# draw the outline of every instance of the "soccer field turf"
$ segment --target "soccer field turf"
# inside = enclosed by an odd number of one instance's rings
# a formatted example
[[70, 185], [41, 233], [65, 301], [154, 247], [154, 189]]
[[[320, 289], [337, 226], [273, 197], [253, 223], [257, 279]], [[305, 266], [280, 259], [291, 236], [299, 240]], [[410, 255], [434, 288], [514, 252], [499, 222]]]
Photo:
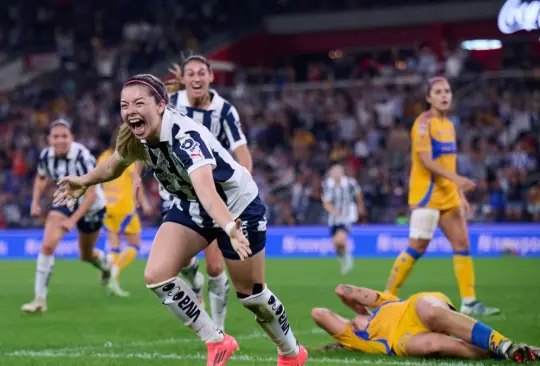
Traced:
[[[177, 320], [169, 312], [144, 285], [143, 276], [144, 261], [137, 261], [122, 274], [122, 286], [132, 294], [129, 298], [108, 297], [97, 281], [98, 273], [91, 267], [80, 262], [60, 260], [56, 262], [49, 290], [49, 311], [44, 314], [23, 314], [19, 307], [32, 298], [35, 263], [28, 261], [0, 261], [1, 314], [0, 319], [0, 365], [204, 365], [206, 349], [194, 335]], [[346, 276], [340, 275], [337, 261], [333, 259], [319, 260], [267, 260], [267, 278], [269, 286], [280, 298], [285, 305], [291, 326], [299, 341], [307, 347], [314, 347], [332, 342], [331, 338], [316, 330], [310, 314], [311, 307], [328, 307], [347, 317], [353, 315], [334, 295], [334, 287], [341, 282], [380, 289], [384, 287], [392, 261], [377, 259], [357, 259], [354, 272]], [[482, 319], [489, 325], [518, 342], [540, 344], [540, 259], [506, 257], [498, 259], [476, 259], [477, 296], [488, 305], [501, 307], [502, 315]], [[226, 328], [239, 342], [241, 348], [230, 361], [229, 365], [275, 365], [277, 357], [275, 347], [265, 337], [253, 319], [253, 315], [241, 306], [231, 288]], [[403, 297], [419, 291], [435, 290], [445, 292], [459, 307], [459, 298], [452, 268], [452, 259], [424, 259], [420, 261], [400, 294]], [[468, 365], [474, 362], [440, 361], [374, 356], [344, 351], [324, 352], [310, 351], [310, 365], [418, 365], [437, 364]], [[484, 365], [505, 364], [499, 361], [483, 361]]]

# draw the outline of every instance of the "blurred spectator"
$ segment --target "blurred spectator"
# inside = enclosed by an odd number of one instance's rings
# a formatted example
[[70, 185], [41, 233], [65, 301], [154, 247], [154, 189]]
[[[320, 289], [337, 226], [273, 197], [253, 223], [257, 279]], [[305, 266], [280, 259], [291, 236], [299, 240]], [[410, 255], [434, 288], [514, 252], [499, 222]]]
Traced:
[[[341, 161], [362, 186], [371, 222], [407, 223], [408, 172], [410, 164], [410, 126], [423, 109], [425, 97], [417, 81], [398, 83], [396, 78], [405, 75], [423, 79], [442, 71], [460, 85], [462, 73], [469, 72], [475, 61], [458, 48], [446, 52], [443, 64], [428, 46], [417, 49], [357, 53], [346, 51], [334, 52], [334, 59], [315, 58], [300, 65], [294, 60], [285, 60], [275, 70], [256, 72], [240, 68], [232, 88], [216, 88], [238, 108], [254, 159], [254, 175], [268, 209], [269, 223], [276, 225], [322, 224], [326, 221], [320, 200], [321, 180], [332, 161]], [[184, 50], [197, 50], [205, 40], [235, 25], [246, 26], [237, 15], [227, 11], [229, 1], [176, 2], [166, 0], [168, 12], [149, 4], [133, 8], [123, 0], [118, 2], [102, 2], [89, 8], [84, 2], [65, 1], [66, 6], [49, 10], [49, 0], [42, 4], [30, 0], [30, 6], [13, 3], [0, 5], [8, 22], [0, 26], [5, 37], [0, 41], [0, 51], [11, 52], [39, 46], [56, 50], [62, 58], [62, 69], [8, 94], [0, 94], [0, 227], [25, 227], [42, 225], [41, 221], [28, 217], [37, 154], [46, 145], [47, 123], [60, 115], [72, 120], [76, 137], [97, 155], [107, 146], [112, 132], [120, 124], [118, 90], [130, 73], [149, 71], [155, 63], [177, 55]], [[464, 89], [466, 94], [455, 92], [455, 107], [450, 117], [457, 127], [459, 145], [458, 172], [476, 180], [477, 188], [469, 197], [473, 210], [471, 221], [540, 220], [539, 150], [540, 138], [540, 97], [536, 81], [489, 79]], [[258, 7], [248, 0], [245, 5], [255, 15], [248, 21], [255, 22], [266, 12], [288, 12], [300, 5], [295, 2], [269, 2]], [[384, 6], [389, 2], [353, 2], [350, 7]], [[156, 182], [147, 174], [150, 194], [157, 201]], [[329, 10], [339, 8], [336, 2], [324, 1]], [[270, 82], [270, 88], [260, 88], [252, 84]], [[147, 223], [154, 223], [158, 218], [146, 218]], [[384, 75], [390, 83], [375, 78]], [[71, 14], [72, 21], [66, 22], [66, 14]], [[115, 15], [115, 23], [105, 20]], [[306, 85], [294, 84], [307, 79]], [[50, 199], [44, 198], [44, 208]]]

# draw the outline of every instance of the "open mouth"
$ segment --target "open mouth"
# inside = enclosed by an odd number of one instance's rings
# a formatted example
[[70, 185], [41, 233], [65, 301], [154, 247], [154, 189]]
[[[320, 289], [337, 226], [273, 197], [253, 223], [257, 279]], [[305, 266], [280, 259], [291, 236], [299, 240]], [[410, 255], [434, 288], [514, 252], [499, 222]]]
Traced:
[[136, 135], [141, 135], [144, 133], [145, 129], [145, 124], [144, 120], [137, 118], [132, 118], [134, 119], [129, 119], [129, 123], [133, 131]]
[[192, 90], [197, 92], [202, 91], [203, 87], [202, 85], [192, 85], [191, 88], [192, 86]]

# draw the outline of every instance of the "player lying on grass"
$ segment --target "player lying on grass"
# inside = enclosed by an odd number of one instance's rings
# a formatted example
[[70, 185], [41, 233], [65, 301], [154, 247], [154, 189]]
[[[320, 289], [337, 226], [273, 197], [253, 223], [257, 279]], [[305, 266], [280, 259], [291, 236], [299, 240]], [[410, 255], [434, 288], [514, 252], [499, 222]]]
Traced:
[[350, 321], [325, 308], [313, 308], [312, 316], [317, 325], [331, 335], [338, 343], [322, 348], [327, 349], [343, 348], [353, 351], [360, 351], [375, 354], [384, 354], [402, 356], [441, 357], [454, 357], [468, 359], [505, 358], [521, 363], [540, 358], [540, 349], [521, 344], [516, 344], [504, 336], [484, 324], [456, 311], [449, 299], [444, 294], [436, 292], [418, 293], [403, 301], [392, 295], [365, 288], [347, 285], [339, 285], [335, 290], [342, 302], [356, 312], [355, 318]]

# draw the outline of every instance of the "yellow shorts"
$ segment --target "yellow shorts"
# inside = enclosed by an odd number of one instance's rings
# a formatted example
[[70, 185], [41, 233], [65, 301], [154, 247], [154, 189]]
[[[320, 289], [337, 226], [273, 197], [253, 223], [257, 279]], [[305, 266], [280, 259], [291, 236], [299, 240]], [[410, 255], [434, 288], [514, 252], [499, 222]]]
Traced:
[[455, 309], [455, 307], [447, 296], [439, 292], [424, 292], [415, 294], [405, 301], [407, 307], [404, 314], [398, 322], [392, 336], [391, 342], [392, 350], [398, 356], [407, 356], [406, 347], [407, 343], [412, 336], [420, 333], [429, 332], [429, 330], [423, 325], [418, 316], [416, 310], [416, 304], [419, 298], [423, 296], [429, 296], [438, 298], [444, 301], [453, 309]]
[[117, 233], [132, 234], [136, 234], [141, 232], [141, 226], [140, 219], [137, 213], [133, 213], [129, 214], [123, 214], [113, 215], [107, 214], [103, 222], [106, 229], [111, 232]]

